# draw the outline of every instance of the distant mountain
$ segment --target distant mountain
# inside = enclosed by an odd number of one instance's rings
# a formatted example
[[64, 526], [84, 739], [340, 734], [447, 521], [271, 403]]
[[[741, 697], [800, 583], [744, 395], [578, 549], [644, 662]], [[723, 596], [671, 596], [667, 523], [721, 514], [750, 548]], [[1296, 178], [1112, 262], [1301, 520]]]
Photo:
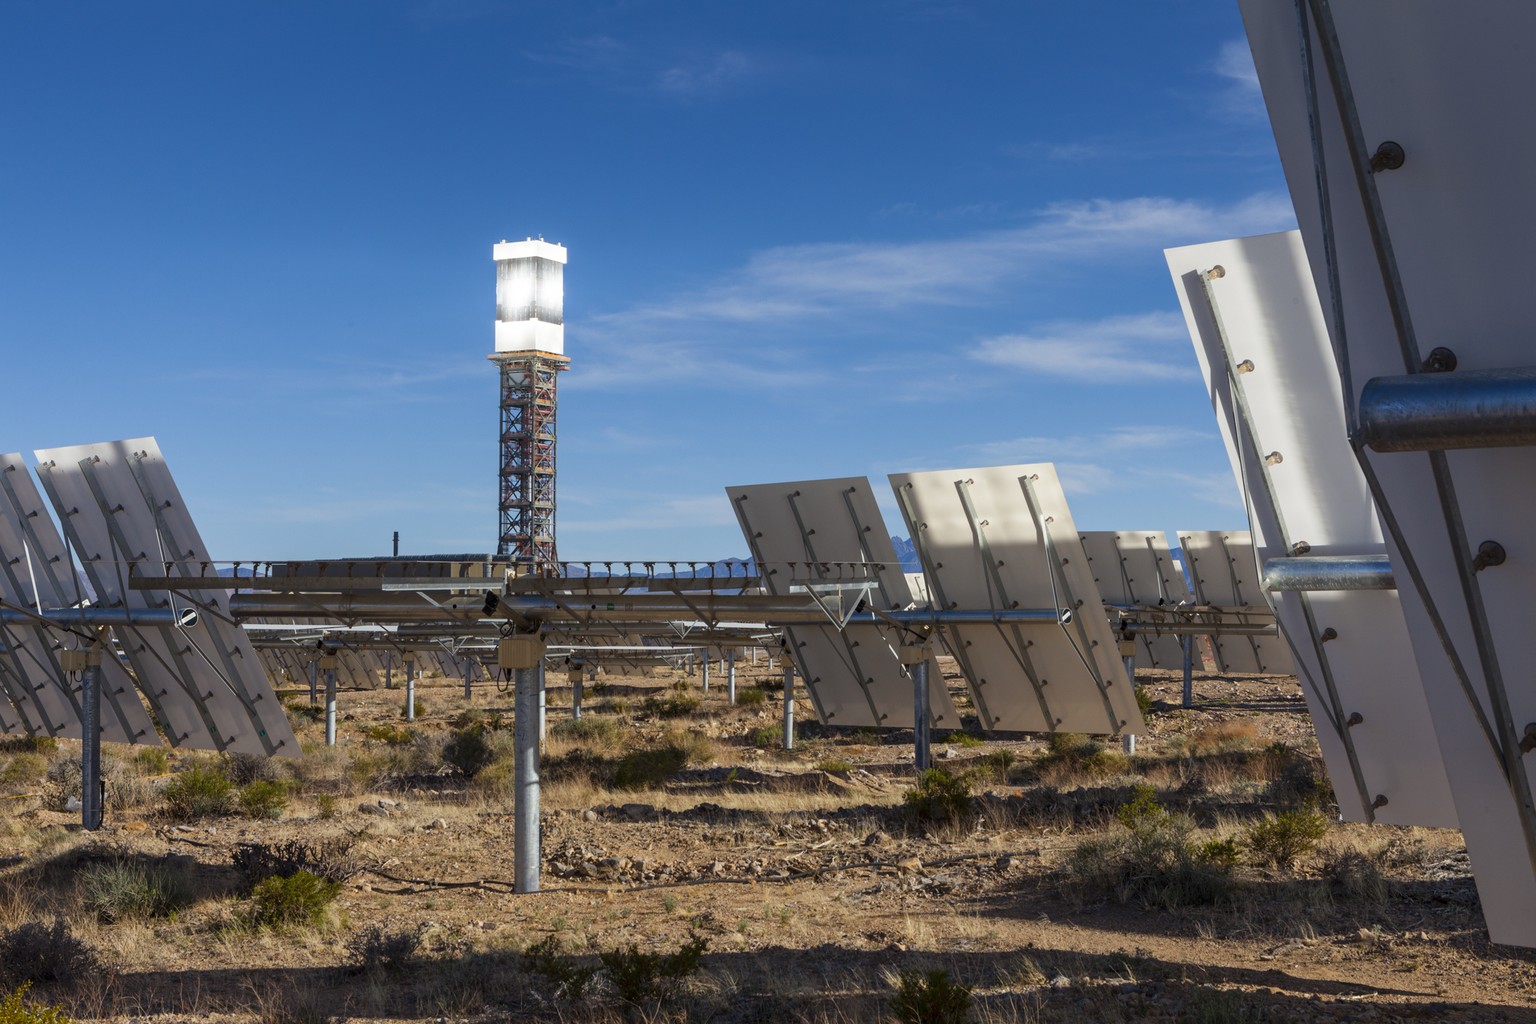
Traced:
[[906, 537], [891, 536], [891, 541], [899, 561], [904, 571], [913, 573], [922, 571], [920, 560], [914, 545]]

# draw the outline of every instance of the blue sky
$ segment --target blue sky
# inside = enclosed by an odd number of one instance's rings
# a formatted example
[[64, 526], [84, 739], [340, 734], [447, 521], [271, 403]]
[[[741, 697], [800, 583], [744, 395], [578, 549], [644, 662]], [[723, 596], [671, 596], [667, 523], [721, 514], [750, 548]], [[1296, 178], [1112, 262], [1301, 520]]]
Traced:
[[1081, 529], [1239, 528], [1244, 519], [1160, 249], [1294, 226], [1234, 3], [740, 2], [495, 3], [488, 0], [313, 0], [256, 4], [4, 0], [0, 27], [0, 448], [17, 450], [155, 434], [217, 559], [362, 555], [386, 551], [394, 529], [407, 552], [488, 550], [495, 543], [496, 413], [492, 242], [536, 234], [569, 247], [560, 436], [560, 552], [566, 559], [716, 558], [745, 552], [722, 487], [741, 483], [930, 469], [1047, 460], [1059, 463]]

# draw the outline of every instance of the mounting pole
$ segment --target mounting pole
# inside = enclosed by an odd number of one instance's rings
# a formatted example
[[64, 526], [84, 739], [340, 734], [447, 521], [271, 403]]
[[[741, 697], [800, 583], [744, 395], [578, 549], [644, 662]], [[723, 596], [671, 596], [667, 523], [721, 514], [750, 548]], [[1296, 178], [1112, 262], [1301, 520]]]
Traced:
[[324, 654], [319, 660], [319, 666], [325, 673], [325, 741], [327, 746], [334, 746], [336, 742], [337, 698], [337, 669], [338, 659], [335, 654]]
[[464, 674], [463, 678], [464, 690], [464, 697], [467, 703], [472, 700], [472, 692], [471, 688], [473, 663], [471, 658], [468, 654], [464, 654]]
[[392, 672], [393, 660], [393, 651], [385, 651], [385, 687], [387, 689], [394, 689]]
[[702, 675], [701, 679], [702, 691], [707, 694], [709, 690], [710, 674], [710, 661], [708, 649], [706, 647], [701, 656]]
[[402, 658], [406, 683], [405, 704], [405, 721], [410, 722], [415, 722], [415, 652], [409, 650], [402, 652]]
[[104, 797], [101, 778], [100, 674], [104, 632], [103, 628], [88, 646], [82, 650], [64, 651], [60, 654], [61, 667], [67, 672], [79, 672], [81, 677], [81, 702], [82, 738], [81, 767], [82, 771], [81, 792], [82, 829], [95, 832], [102, 826]]
[[1195, 638], [1193, 634], [1185, 634], [1182, 639], [1183, 649], [1183, 683], [1182, 706], [1187, 709], [1193, 707], [1193, 655]]
[[902, 663], [907, 666], [913, 682], [914, 706], [914, 765], [917, 772], [921, 773], [931, 767], [930, 703], [929, 686], [929, 657], [932, 652], [931, 640], [925, 635], [919, 643], [904, 645], [899, 649]]
[[573, 720], [580, 720], [582, 716], [582, 706], [584, 683], [584, 667], [581, 662], [572, 660], [569, 664], [569, 679], [572, 689], [572, 714]]
[[726, 673], [728, 702], [733, 706], [736, 702], [736, 669], [735, 665], [737, 652], [735, 647], [729, 647], [726, 653]]
[[539, 725], [545, 644], [537, 634], [503, 637], [498, 646], [498, 667], [514, 673], [514, 887], [517, 893], [537, 893], [540, 887], [541, 850], [540, 833], [540, 756]]
[[317, 664], [316, 659], [311, 658], [308, 663], [309, 702], [312, 706], [318, 701], [317, 678]]
[[783, 750], [794, 751], [794, 689], [795, 671], [792, 659], [787, 652], [783, 656]]

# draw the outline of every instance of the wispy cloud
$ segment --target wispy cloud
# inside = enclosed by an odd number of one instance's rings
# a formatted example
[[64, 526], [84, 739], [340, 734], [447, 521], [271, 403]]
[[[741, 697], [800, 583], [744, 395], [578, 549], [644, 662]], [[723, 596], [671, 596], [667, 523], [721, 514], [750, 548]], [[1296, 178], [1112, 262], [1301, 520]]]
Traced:
[[1241, 502], [1230, 472], [1196, 473], [1175, 469], [1179, 463], [1220, 447], [1216, 433], [1176, 425], [1138, 424], [1113, 427], [1093, 433], [1052, 436], [1025, 436], [978, 443], [957, 450], [958, 457], [996, 465], [1053, 462], [1068, 496], [1146, 496], [1176, 489], [1192, 497], [1227, 508], [1241, 508]]
[[1183, 318], [1174, 313], [1151, 312], [1142, 314], [1114, 316], [1092, 321], [1058, 321], [1028, 331], [985, 338], [968, 354], [981, 362], [1052, 376], [1099, 382], [1134, 382], [1186, 378], [1195, 373], [1187, 346], [1187, 334]]
[[1212, 70], [1230, 86], [1223, 97], [1223, 107], [1229, 114], [1263, 117], [1265, 109], [1258, 77], [1249, 46], [1244, 38], [1225, 42], [1217, 53]]
[[543, 50], [524, 51], [523, 56], [534, 63], [567, 69], [598, 83], [620, 91], [654, 93], [674, 99], [694, 100], [713, 96], [744, 83], [767, 75], [772, 63], [759, 55], [732, 48], [700, 48], [681, 50], [676, 47], [640, 46], [606, 34], [567, 38]]
[[[1007, 300], [1009, 289], [1041, 274], [1090, 263], [1096, 266], [1157, 252], [1161, 247], [1284, 229], [1295, 224], [1291, 205], [1284, 195], [1264, 193], [1226, 204], [1156, 197], [1059, 203], [1043, 208], [1020, 226], [902, 242], [824, 242], [774, 247], [750, 255], [741, 266], [702, 285], [649, 304], [590, 316], [572, 330], [572, 342], [599, 357], [586, 363], [580, 387], [628, 386], [658, 380], [735, 379], [767, 385], [807, 381], [805, 364], [787, 345], [784, 324], [812, 321], [863, 328], [918, 309], [977, 308]], [[1088, 324], [1054, 341], [1095, 341], [1093, 374], [1131, 375], [1130, 359], [1150, 364], [1151, 373], [1170, 378], [1194, 371], [1133, 351], [1137, 341], [1169, 342], [1183, 335], [1179, 320], [1171, 315], [1098, 325], [1098, 335], [1087, 338]], [[1014, 340], [1034, 343], [1036, 363], [1046, 360], [1043, 343], [1054, 339], [1030, 332]], [[1020, 360], [1029, 347], [998, 342], [994, 352], [1013, 351]], [[774, 330], [772, 343], [765, 344], [764, 329]]]
[[756, 76], [762, 70], [760, 61], [740, 51], [727, 50], [722, 52], [691, 55], [687, 60], [662, 69], [655, 79], [656, 88], [663, 93], [690, 99], [705, 95], [712, 95], [723, 89]]
[[1288, 196], [1266, 192], [1225, 205], [1158, 197], [1059, 203], [1044, 208], [1027, 225], [954, 237], [879, 243], [833, 242], [774, 247], [752, 255], [742, 267], [704, 288], [658, 303], [593, 318], [599, 322], [621, 322], [627, 326], [709, 321], [744, 322], [779, 320], [788, 316], [881, 310], [896, 311], [920, 306], [971, 305], [993, 296], [999, 287], [1060, 259], [1095, 259], [1208, 239], [1280, 230], [1295, 224]]
[[1033, 435], [983, 442], [970, 446], [969, 451], [998, 463], [1075, 460], [1131, 455], [1141, 459], [1147, 451], [1165, 451], [1171, 448], [1210, 444], [1216, 439], [1215, 431], [1204, 431], [1176, 425], [1122, 425], [1091, 434]]

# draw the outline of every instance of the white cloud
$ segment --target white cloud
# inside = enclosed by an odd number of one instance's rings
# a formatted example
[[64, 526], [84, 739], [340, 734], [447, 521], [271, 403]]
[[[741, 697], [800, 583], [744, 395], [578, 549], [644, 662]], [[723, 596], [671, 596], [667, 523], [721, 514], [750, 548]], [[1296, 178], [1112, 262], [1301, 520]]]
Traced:
[[759, 62], [739, 51], [729, 50], [717, 53], [693, 56], [686, 61], [662, 69], [656, 77], [656, 88], [663, 93], [688, 98], [714, 94], [722, 89], [755, 76], [760, 70]]
[[1230, 88], [1222, 98], [1222, 106], [1229, 113], [1240, 115], [1262, 117], [1266, 114], [1259, 81], [1249, 46], [1242, 38], [1225, 42], [1218, 52], [1212, 70], [1229, 84]]
[[[840, 320], [866, 327], [883, 317], [923, 308], [978, 308], [1007, 299], [1007, 290], [1042, 272], [1090, 262], [1097, 270], [1117, 259], [1142, 258], [1167, 246], [1280, 230], [1295, 225], [1287, 196], [1263, 193], [1225, 204], [1157, 197], [1058, 203], [1038, 211], [1027, 225], [903, 242], [825, 242], [773, 247], [753, 254], [740, 266], [699, 287], [644, 305], [590, 316], [571, 328], [570, 343], [595, 357], [585, 362], [580, 387], [611, 387], [661, 380], [722, 379], [768, 385], [806, 383], [806, 368], [787, 351], [784, 325], [816, 318], [826, 325]], [[1149, 371], [1160, 377], [1185, 376], [1193, 370], [1159, 361]], [[1171, 341], [1176, 318], [1142, 327]], [[1118, 338], [1124, 344], [1135, 340], [1133, 325], [1125, 324]], [[1047, 361], [1047, 352], [1037, 345], [1036, 361]], [[1123, 359], [1135, 353], [1105, 350]], [[764, 338], [764, 328], [774, 329], [771, 342]], [[1065, 364], [1064, 353], [1048, 362]], [[1117, 372], [1106, 358], [1104, 372]], [[1100, 344], [1117, 340], [1105, 333]]]
[[1178, 314], [1156, 312], [1109, 317], [1092, 321], [1061, 321], [1045, 324], [1026, 333], [1007, 334], [984, 339], [968, 354], [974, 359], [991, 364], [1053, 376], [1098, 382], [1138, 382], [1187, 378], [1195, 373], [1188, 350], [1185, 323]]
[[1088, 459], [1101, 460], [1108, 456], [1131, 455], [1140, 459], [1147, 451], [1164, 451], [1171, 448], [1210, 444], [1216, 440], [1216, 432], [1169, 425], [1126, 425], [1109, 428], [1096, 434], [1070, 434], [1051, 436], [1025, 436], [980, 443], [968, 449], [988, 459], [1006, 463]]

